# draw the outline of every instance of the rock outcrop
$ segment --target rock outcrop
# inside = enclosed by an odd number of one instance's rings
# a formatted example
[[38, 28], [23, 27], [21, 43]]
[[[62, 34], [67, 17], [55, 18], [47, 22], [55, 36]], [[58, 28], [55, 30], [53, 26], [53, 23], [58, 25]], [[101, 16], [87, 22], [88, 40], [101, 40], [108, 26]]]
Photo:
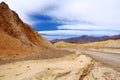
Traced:
[[52, 58], [54, 55], [58, 56], [60, 55], [58, 55], [60, 51], [56, 50], [54, 46], [48, 41], [43, 37], [38, 34], [34, 29], [30, 27], [31, 26], [27, 24], [22, 21], [19, 17], [16, 12], [10, 9], [6, 3], [2, 2], [0, 4], [0, 59], [2, 60], [8, 58], [14, 58], [21, 57], [29, 55], [34, 54], [36, 55], [36, 53], [38, 58], [38, 53], [40, 54], [39, 57], [41, 58], [45, 58], [50, 57], [50, 54]]
[[0, 5], [0, 29], [3, 33], [4, 32], [9, 36], [10, 36], [15, 39], [19, 39], [20, 41], [28, 46], [28, 45], [33, 46], [37, 45], [35, 46], [46, 47], [50, 48], [52, 47], [53, 49], [53, 46], [46, 40], [42, 37], [33, 29], [27, 24], [21, 21], [21, 20], [16, 13], [16, 12], [13, 11], [9, 9], [9, 8], [3, 1]]

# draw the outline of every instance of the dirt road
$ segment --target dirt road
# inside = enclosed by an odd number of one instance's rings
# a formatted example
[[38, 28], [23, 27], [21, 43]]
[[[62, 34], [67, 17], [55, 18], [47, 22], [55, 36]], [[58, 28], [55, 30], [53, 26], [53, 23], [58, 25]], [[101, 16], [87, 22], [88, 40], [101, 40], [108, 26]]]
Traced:
[[97, 61], [101, 62], [107, 66], [113, 67], [118, 70], [120, 71], [120, 55], [116, 54], [112, 53], [114, 54], [109, 53], [101, 52], [96, 51], [98, 52], [94, 51], [86, 50], [81, 49], [77, 49], [63, 48], [70, 51], [80, 52], [84, 54], [88, 55]]

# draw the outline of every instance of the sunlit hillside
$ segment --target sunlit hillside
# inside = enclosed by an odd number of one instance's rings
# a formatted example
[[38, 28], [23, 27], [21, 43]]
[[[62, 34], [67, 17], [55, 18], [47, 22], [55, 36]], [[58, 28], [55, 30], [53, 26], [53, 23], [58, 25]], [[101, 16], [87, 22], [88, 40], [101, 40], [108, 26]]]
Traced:
[[[73, 46], [76, 47], [77, 46], [77, 44], [68, 43], [68, 42], [61, 41], [54, 44], [57, 48], [73, 47]], [[79, 44], [78, 45], [79, 45]]]
[[120, 48], [120, 40], [106, 40], [108, 41], [95, 42], [82, 44], [75, 44], [62, 41], [60, 42], [55, 43], [54, 45], [59, 48], [64, 48], [69, 47], [80, 48], [78, 47], [83, 48]]

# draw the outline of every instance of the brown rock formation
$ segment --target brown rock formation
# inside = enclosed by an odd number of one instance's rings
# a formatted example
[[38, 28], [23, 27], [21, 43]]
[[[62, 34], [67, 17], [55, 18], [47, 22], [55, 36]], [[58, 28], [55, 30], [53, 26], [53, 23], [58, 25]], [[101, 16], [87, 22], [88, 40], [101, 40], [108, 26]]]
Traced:
[[38, 55], [37, 53], [40, 53], [40, 58], [45, 58], [49, 56], [48, 54], [52, 54], [51, 55], [52, 58], [53, 53], [55, 54], [56, 52], [59, 53], [59, 51], [57, 51], [53, 45], [44, 38], [41, 36], [33, 29], [27, 24], [23, 22], [22, 21], [17, 14], [17, 13], [11, 10], [10, 9], [6, 3], [2, 2], [1, 4], [0, 2], [0, 56], [1, 60], [8, 58], [15, 58], [19, 57], [33, 54]]

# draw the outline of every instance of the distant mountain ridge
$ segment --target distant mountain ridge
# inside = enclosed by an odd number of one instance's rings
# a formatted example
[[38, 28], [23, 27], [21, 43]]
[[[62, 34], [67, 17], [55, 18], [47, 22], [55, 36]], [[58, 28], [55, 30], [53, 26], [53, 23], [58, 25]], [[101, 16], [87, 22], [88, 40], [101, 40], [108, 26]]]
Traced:
[[73, 43], [86, 43], [99, 41], [112, 40], [116, 40], [120, 39], [120, 34], [116, 35], [110, 36], [105, 36], [97, 37], [93, 36], [83, 35], [79, 37], [70, 38], [66, 39], [59, 39], [51, 40], [52, 43], [57, 43], [55, 42], [63, 41]]

